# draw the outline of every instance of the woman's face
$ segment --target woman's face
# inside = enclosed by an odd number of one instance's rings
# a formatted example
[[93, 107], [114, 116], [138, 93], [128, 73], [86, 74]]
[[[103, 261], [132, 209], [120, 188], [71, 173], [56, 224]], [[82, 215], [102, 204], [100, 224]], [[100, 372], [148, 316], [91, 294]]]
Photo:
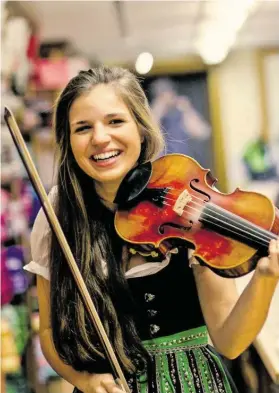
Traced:
[[115, 194], [122, 180], [131, 168], [137, 163], [141, 150], [141, 143], [142, 139], [135, 121], [132, 117], [127, 107], [122, 100], [115, 92], [114, 88], [110, 85], [101, 84], [95, 87], [88, 93], [82, 95], [75, 100], [72, 105], [69, 113], [70, 133], [70, 141], [73, 154], [79, 166], [84, 172], [95, 180], [96, 188], [100, 195], [104, 198], [108, 197], [108, 194]]

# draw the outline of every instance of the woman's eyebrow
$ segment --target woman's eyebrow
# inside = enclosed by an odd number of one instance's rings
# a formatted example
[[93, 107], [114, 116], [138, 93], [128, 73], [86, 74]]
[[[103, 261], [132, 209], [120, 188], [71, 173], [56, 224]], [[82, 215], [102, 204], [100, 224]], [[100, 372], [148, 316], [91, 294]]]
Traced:
[[[110, 113], [105, 115], [106, 120], [107, 119], [119, 116], [126, 116], [128, 115], [124, 112], [119, 112], [117, 113]], [[71, 123], [71, 126], [78, 125], [82, 125], [90, 122], [88, 121], [90, 120], [78, 120], [80, 121], [75, 121]]]
[[105, 118], [110, 118], [118, 116], [126, 116], [127, 114], [123, 112], [120, 112], [116, 113], [110, 113], [106, 115], [105, 114]]
[[72, 127], [74, 125], [79, 125], [88, 123], [88, 121], [86, 120], [79, 120], [81, 121], [73, 122], [71, 123]]

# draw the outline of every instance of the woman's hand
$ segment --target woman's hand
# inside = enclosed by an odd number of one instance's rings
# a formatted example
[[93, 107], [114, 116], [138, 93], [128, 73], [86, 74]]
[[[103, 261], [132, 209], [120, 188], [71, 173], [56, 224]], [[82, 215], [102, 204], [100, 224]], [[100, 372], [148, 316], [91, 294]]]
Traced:
[[257, 265], [256, 271], [262, 275], [265, 276], [279, 279], [279, 239], [275, 240], [271, 240], [270, 244], [269, 245], [269, 255], [268, 257], [264, 257], [260, 259]]
[[93, 374], [95, 375], [90, 375], [86, 386], [82, 393], [125, 393], [116, 383], [112, 375], [110, 374]]

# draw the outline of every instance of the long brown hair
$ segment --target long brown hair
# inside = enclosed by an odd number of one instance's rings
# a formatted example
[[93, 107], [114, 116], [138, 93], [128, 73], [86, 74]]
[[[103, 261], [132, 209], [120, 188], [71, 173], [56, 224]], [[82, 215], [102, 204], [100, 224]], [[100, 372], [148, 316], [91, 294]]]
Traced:
[[[162, 135], [157, 124], [153, 121], [147, 99], [136, 77], [126, 69], [101, 66], [87, 71], [82, 71], [70, 81], [57, 100], [54, 116], [54, 125], [58, 154], [58, 163], [57, 180], [58, 192], [55, 205], [57, 215], [81, 272], [121, 364], [128, 373], [139, 369], [145, 364], [148, 356], [140, 342], [132, 316], [133, 304], [124, 275], [122, 259], [123, 242], [116, 235], [113, 223], [113, 214], [101, 202], [94, 188], [94, 181], [81, 170], [74, 159], [70, 144], [69, 110], [75, 99], [100, 84], [111, 84], [127, 106], [136, 122], [144, 138], [139, 163], [154, 159], [162, 149], [164, 144]], [[52, 235], [51, 244], [51, 319], [54, 345], [61, 358], [76, 369], [97, 372], [107, 372], [108, 368], [103, 349], [100, 345], [67, 264], [54, 235]], [[107, 263], [107, 274], [104, 274], [103, 261]]]

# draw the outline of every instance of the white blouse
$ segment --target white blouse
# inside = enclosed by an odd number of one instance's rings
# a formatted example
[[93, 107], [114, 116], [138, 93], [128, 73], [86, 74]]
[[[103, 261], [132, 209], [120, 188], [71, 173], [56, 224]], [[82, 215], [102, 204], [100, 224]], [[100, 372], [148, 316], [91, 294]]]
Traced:
[[[51, 230], [43, 209], [41, 208], [35, 220], [31, 234], [31, 249], [32, 261], [23, 267], [25, 270], [35, 274], [37, 274], [48, 280], [50, 279], [49, 265]], [[125, 273], [125, 278], [132, 278], [141, 277], [157, 273], [159, 271], [167, 266], [170, 262], [171, 254], [176, 253], [179, 251], [175, 248], [168, 252], [165, 259], [161, 262], [149, 262], [133, 267]], [[54, 186], [51, 190], [48, 196], [52, 205], [54, 205], [56, 194], [57, 196], [57, 186]], [[194, 258], [190, 258], [193, 251], [189, 249], [189, 254], [190, 266], [199, 262]], [[106, 271], [106, 262], [103, 260], [103, 267], [105, 273]]]

